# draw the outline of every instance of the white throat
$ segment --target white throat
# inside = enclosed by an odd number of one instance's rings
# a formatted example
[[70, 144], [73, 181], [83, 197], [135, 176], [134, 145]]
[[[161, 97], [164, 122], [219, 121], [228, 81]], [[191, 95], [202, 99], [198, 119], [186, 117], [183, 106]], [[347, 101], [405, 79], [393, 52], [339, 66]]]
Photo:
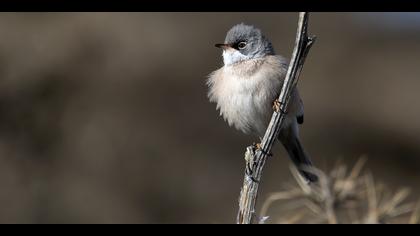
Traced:
[[245, 55], [244, 55], [238, 51], [233, 49], [228, 49], [223, 51], [223, 60], [225, 65], [231, 65], [236, 63], [242, 61], [250, 59], [250, 57]]

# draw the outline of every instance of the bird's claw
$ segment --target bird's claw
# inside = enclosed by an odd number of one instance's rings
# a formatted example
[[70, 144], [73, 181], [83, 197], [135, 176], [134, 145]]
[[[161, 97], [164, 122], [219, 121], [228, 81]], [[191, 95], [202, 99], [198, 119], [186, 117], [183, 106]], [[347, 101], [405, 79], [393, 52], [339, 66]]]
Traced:
[[260, 151], [265, 155], [270, 157], [273, 155], [272, 154], [265, 151], [262, 146], [261, 143], [254, 143], [252, 146], [248, 147], [247, 151], [245, 155], [246, 165], [246, 169], [245, 171], [247, 178], [254, 182], [258, 183], [259, 181], [255, 179], [253, 175], [254, 173], [255, 164], [256, 164], [254, 160], [255, 153], [256, 151]]
[[278, 113], [282, 113], [287, 114], [287, 112], [283, 110], [282, 110], [281, 106], [282, 104], [278, 99], [275, 99], [274, 103], [273, 101], [273, 110]]
[[274, 99], [276, 100], [273, 102], [273, 107], [272, 107], [274, 111], [279, 112], [280, 110], [280, 106], [281, 104], [279, 100], [278, 99]]
[[267, 156], [271, 157], [272, 156], [274, 155], [270, 152], [265, 151], [262, 147], [261, 143], [256, 143], [258, 144], [254, 144], [255, 147], [258, 152], [258, 150], [260, 151]]

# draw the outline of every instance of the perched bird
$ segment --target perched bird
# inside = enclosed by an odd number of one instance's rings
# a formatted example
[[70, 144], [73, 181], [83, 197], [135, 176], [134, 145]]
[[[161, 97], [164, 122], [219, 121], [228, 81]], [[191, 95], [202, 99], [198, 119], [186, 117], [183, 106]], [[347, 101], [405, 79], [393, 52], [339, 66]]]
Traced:
[[[221, 116], [228, 122], [229, 126], [233, 126], [244, 133], [256, 135], [261, 138], [264, 134], [270, 120], [273, 110], [273, 103], [278, 97], [285, 78], [288, 66], [288, 61], [280, 55], [276, 55], [271, 42], [255, 27], [241, 23], [232, 27], [227, 33], [224, 43], [215, 45], [223, 50], [223, 58], [224, 66], [210, 74], [207, 83], [209, 87], [208, 96], [211, 102], [216, 103]], [[304, 120], [304, 111], [302, 101], [296, 88], [292, 93], [284, 122], [278, 138], [284, 146], [293, 162], [297, 167], [303, 177], [309, 182], [316, 182], [318, 177], [302, 169], [305, 166], [312, 166], [312, 162], [304, 150], [299, 139], [299, 126]]]

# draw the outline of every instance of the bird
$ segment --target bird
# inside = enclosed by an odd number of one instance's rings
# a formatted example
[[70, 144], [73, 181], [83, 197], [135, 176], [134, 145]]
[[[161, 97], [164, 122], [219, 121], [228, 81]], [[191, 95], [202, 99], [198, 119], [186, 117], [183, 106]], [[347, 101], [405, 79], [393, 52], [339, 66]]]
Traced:
[[[270, 40], [255, 26], [242, 23], [233, 26], [227, 33], [224, 42], [214, 45], [222, 50], [223, 66], [209, 74], [207, 78], [208, 94], [209, 101], [216, 104], [216, 108], [228, 124], [248, 135], [263, 137], [273, 112], [273, 106], [276, 102], [285, 79], [289, 62], [285, 57], [276, 54]], [[304, 121], [304, 105], [296, 86], [290, 96], [287, 112], [281, 129], [278, 138], [283, 145], [292, 161], [301, 175], [308, 183], [317, 182], [317, 176], [307, 171], [309, 167], [313, 166], [311, 159], [302, 146], [299, 135], [299, 127]]]

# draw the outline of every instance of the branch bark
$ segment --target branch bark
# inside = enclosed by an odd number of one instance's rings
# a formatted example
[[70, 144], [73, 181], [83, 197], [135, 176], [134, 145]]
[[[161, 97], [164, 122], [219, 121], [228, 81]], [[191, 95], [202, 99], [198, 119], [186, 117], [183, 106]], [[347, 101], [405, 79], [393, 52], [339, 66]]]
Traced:
[[258, 194], [258, 189], [266, 159], [271, 150], [273, 145], [277, 138], [283, 124], [291, 94], [298, 81], [300, 73], [307, 55], [311, 47], [315, 40], [315, 36], [308, 36], [307, 30], [309, 13], [305, 12], [300, 12], [294, 50], [280, 95], [278, 99], [280, 103], [280, 107], [279, 111], [274, 111], [270, 122], [263, 139], [258, 149], [254, 146], [248, 146], [245, 155], [246, 164], [244, 180], [239, 199], [239, 209], [237, 219], [237, 224], [252, 224], [255, 220], [255, 207]]

